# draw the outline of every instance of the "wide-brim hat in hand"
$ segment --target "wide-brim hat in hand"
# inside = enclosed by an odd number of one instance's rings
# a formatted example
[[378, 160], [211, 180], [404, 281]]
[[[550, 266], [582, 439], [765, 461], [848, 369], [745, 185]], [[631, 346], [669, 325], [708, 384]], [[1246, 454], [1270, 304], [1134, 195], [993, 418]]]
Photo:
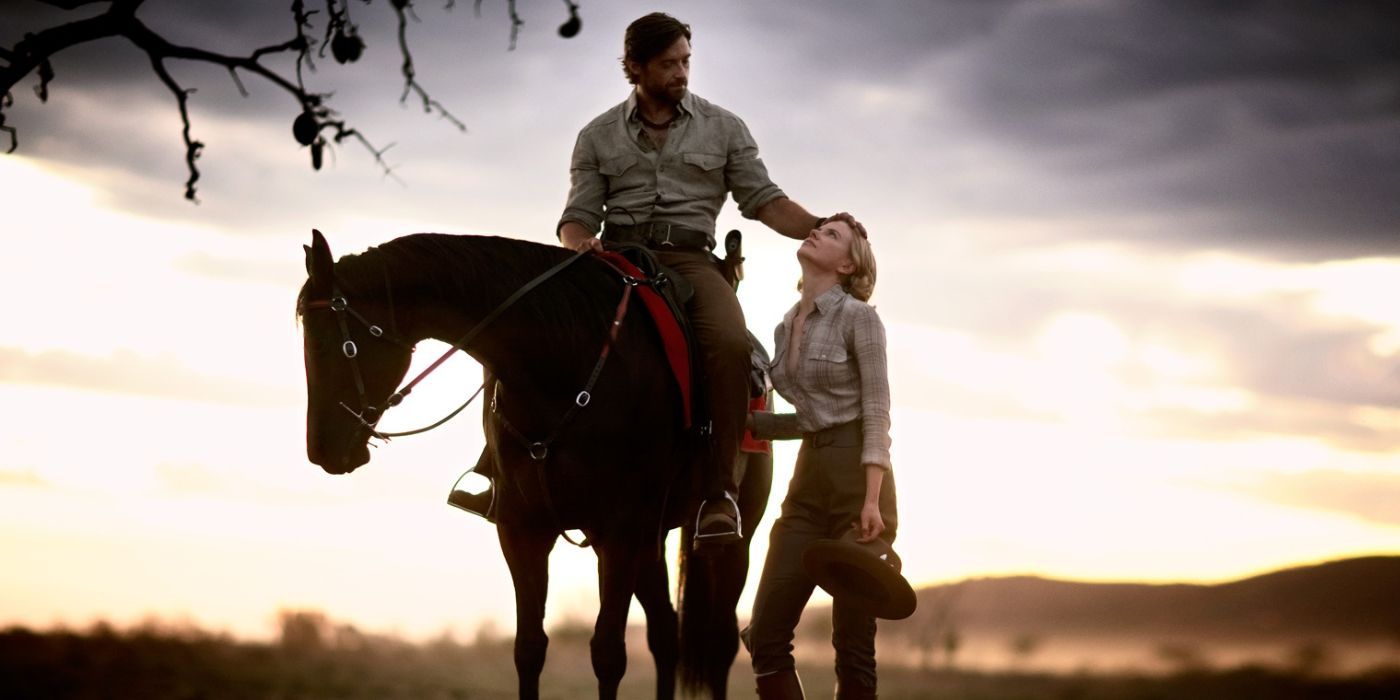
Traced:
[[860, 533], [853, 528], [840, 538], [819, 540], [807, 546], [803, 553], [803, 567], [814, 582], [842, 604], [878, 618], [895, 620], [909, 617], [918, 606], [914, 590], [901, 573], [902, 561], [887, 542], [879, 538], [867, 543], [856, 542]]

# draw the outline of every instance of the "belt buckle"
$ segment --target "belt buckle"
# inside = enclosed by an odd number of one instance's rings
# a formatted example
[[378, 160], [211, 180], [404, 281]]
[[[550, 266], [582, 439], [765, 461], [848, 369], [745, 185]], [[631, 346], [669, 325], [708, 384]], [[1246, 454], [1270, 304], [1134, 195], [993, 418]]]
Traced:
[[[658, 242], [657, 245], [667, 247], [673, 247], [676, 245], [670, 240], [671, 236], [672, 224], [664, 224], [665, 230], [665, 239]], [[653, 240], [655, 240], [655, 228], [653, 228]]]

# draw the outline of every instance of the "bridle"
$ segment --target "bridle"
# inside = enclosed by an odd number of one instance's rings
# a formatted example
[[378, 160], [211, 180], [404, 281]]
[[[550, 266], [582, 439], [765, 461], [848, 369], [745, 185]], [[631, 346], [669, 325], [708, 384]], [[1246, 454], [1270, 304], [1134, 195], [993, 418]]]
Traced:
[[[350, 363], [360, 406], [359, 412], [342, 402], [338, 404], [356, 419], [369, 436], [383, 440], [426, 432], [442, 425], [457, 415], [475, 400], [485, 388], [484, 383], [461, 405], [436, 422], [419, 429], [397, 432], [378, 431], [377, 425], [387, 410], [400, 404], [413, 388], [455, 353], [464, 350], [475, 337], [500, 315], [532, 290], [588, 254], [586, 249], [572, 255], [526, 283], [497, 306], [428, 367], [386, 399], [382, 408], [370, 403], [358, 360], [359, 349], [351, 335], [348, 320], [353, 319], [366, 328], [370, 336], [413, 351], [415, 346], [397, 332], [390, 280], [385, 270], [386, 301], [389, 307], [390, 330], [370, 321], [354, 309], [333, 280], [330, 299], [307, 301], [302, 311], [329, 310], [335, 314], [341, 334], [341, 352]], [[500, 410], [497, 397], [493, 397], [491, 409], [507, 432], [522, 443], [537, 466], [542, 468], [552, 445], [575, 415], [591, 403], [593, 388], [617, 339], [634, 288], [640, 285], [660, 287], [671, 283], [664, 274], [651, 277], [630, 275], [605, 257], [598, 259], [620, 276], [624, 286], [622, 296], [608, 329], [607, 338], [585, 384], [548, 436], [540, 440], [531, 440], [519, 431]], [[556, 522], [560, 519], [546, 489], [542, 487], [546, 508]], [[590, 541], [576, 542], [560, 527], [563, 538], [577, 546], [587, 546]], [[543, 473], [537, 469], [536, 476], [543, 480]]]
[[364, 326], [372, 337], [400, 346], [413, 352], [415, 346], [397, 333], [392, 296], [392, 288], [385, 270], [386, 294], [390, 317], [389, 331], [370, 321], [354, 309], [336, 284], [332, 282], [332, 293], [330, 299], [307, 301], [303, 307], [303, 311], [330, 310], [335, 314], [342, 338], [341, 353], [349, 360], [359, 402], [358, 411], [340, 401], [340, 406], [357, 419], [360, 426], [372, 437], [383, 440], [426, 432], [442, 425], [464, 410], [481, 392], [485, 386], [480, 387], [461, 405], [439, 421], [419, 429], [396, 432], [381, 432], [376, 427], [386, 411], [400, 404], [412, 391], [414, 387], [456, 353], [466, 349], [471, 341], [493, 321], [528, 293], [581, 258], [584, 253], [576, 253], [523, 285], [490, 312], [429, 366], [387, 398], [382, 407], [373, 404], [369, 401], [358, 359], [359, 350], [350, 333], [347, 317]]
[[304, 307], [305, 311], [327, 309], [333, 312], [340, 330], [342, 341], [340, 348], [343, 355], [349, 362], [359, 401], [359, 411], [355, 410], [342, 401], [338, 405], [356, 418], [359, 423], [371, 436], [386, 440], [395, 436], [377, 431], [377, 424], [385, 411], [401, 402], [406, 392], [397, 392], [389, 398], [383, 409], [370, 403], [358, 359], [359, 349], [350, 332], [347, 317], [355, 320], [365, 327], [371, 336], [406, 349], [412, 354], [415, 346], [397, 333], [392, 300], [389, 304], [391, 329], [387, 331], [380, 326], [371, 322], [352, 307], [337, 285], [332, 285], [332, 295], [329, 299], [308, 302]]

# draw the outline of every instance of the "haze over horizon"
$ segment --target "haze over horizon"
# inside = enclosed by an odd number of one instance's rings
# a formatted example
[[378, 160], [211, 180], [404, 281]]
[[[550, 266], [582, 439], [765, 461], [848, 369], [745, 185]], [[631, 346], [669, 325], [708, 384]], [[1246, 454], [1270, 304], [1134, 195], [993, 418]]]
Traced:
[[[1356, 555], [1400, 552], [1400, 231], [1400, 51], [1389, 32], [1398, 10], [1384, 2], [930, 2], [616, 3], [582, 2], [580, 36], [559, 39], [560, 3], [522, 4], [519, 46], [511, 52], [505, 2], [482, 2], [481, 13], [419, 1], [409, 35], [420, 82], [469, 127], [465, 135], [400, 96], [399, 56], [385, 3], [352, 7], [368, 49], [355, 65], [321, 59], [306, 81], [387, 152], [399, 181], [385, 177], [361, 147], [340, 146], [316, 173], [290, 135], [296, 104], [266, 83], [245, 75], [246, 99], [221, 69], [171, 62], [190, 99], [193, 136], [204, 143], [198, 206], [181, 199], [186, 174], [175, 101], [138, 51], [119, 41], [98, 41], [55, 56], [49, 103], [39, 104], [26, 77], [5, 114], [20, 147], [1, 159], [0, 359], [0, 624], [138, 620], [149, 612], [263, 637], [278, 607], [313, 608], [364, 627], [418, 636], [513, 624], [509, 578], [490, 527], [443, 504], [449, 486], [481, 449], [478, 414], [377, 449], [370, 466], [334, 479], [305, 460], [301, 339], [292, 314], [311, 228], [324, 230], [338, 256], [417, 230], [502, 235], [550, 243], [568, 186], [568, 158], [578, 128], [627, 95], [617, 60], [626, 23], [653, 8], [673, 13], [695, 30], [691, 89], [745, 119], [777, 184], [813, 212], [852, 211], [868, 225], [881, 272], [874, 301], [888, 328], [893, 399], [893, 458], [901, 502], [899, 550], [916, 585], [1014, 573], [1093, 581], [1214, 582]], [[290, 37], [290, 13], [267, 5], [149, 0], [139, 16], [176, 39], [240, 54]], [[751, 329], [764, 341], [796, 296], [795, 244], [740, 216], [728, 203], [718, 227], [745, 231], [747, 277], [740, 291]], [[480, 369], [465, 356], [451, 361], [385, 422], [398, 429], [437, 418], [477, 385]], [[560, 546], [553, 557], [549, 619], [591, 618], [596, 601], [593, 555]], [[0, 8], [0, 46], [70, 15], [33, 1]], [[754, 547], [755, 576], [795, 455], [795, 445], [779, 445], [772, 502]]]

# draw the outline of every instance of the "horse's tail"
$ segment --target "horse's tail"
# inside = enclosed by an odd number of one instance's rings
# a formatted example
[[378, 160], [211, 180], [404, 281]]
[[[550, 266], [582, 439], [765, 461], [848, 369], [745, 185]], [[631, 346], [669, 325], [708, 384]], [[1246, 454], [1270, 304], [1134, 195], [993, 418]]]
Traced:
[[682, 528], [679, 575], [680, 649], [678, 676], [683, 692], [691, 696], [707, 690], [713, 697], [724, 697], [730, 670], [739, 646], [737, 619], [735, 608], [739, 591], [730, 589], [743, 587], [745, 572], [736, 568], [734, 558], [747, 556], [746, 548], [740, 545], [728, 546], [713, 555], [694, 555], [691, 550], [695, 531], [692, 521]]

